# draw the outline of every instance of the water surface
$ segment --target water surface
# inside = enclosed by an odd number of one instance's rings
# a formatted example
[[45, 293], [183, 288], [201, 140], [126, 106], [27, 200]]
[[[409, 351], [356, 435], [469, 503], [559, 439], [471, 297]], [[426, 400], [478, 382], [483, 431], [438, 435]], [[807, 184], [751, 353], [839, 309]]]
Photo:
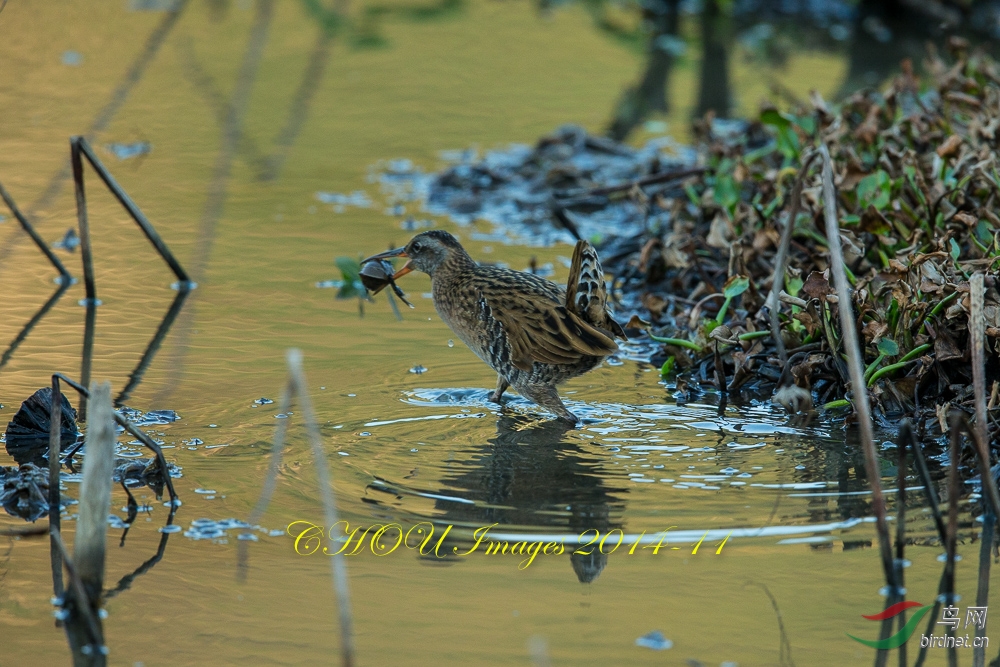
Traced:
[[[623, 358], [566, 385], [562, 395], [587, 424], [568, 431], [516, 397], [502, 414], [485, 399], [496, 378], [435, 316], [426, 275], [409, 276], [403, 285], [416, 306], [398, 323], [381, 295], [360, 320], [357, 304], [315, 284], [339, 278], [334, 257], [368, 255], [409, 238], [405, 217], [427, 218], [413, 202], [397, 211], [371, 176], [399, 157], [429, 172], [446, 164], [441, 151], [530, 143], [568, 121], [598, 132], [607, 124], [617, 99], [643, 68], [643, 56], [598, 32], [582, 8], [570, 5], [544, 17], [529, 5], [476, 1], [418, 20], [401, 5], [380, 24], [381, 48], [360, 48], [341, 34], [325, 40], [305, 3], [275, 3], [269, 21], [250, 3], [191, 3], [123, 102], [93, 138], [97, 152], [152, 221], [198, 284], [127, 404], [140, 410], [175, 409], [181, 420], [151, 429], [184, 475], [175, 482], [184, 503], [159, 563], [108, 601], [105, 627], [113, 664], [295, 664], [334, 660], [339, 646], [326, 557], [297, 555], [283, 529], [293, 521], [322, 522], [316, 478], [299, 410], [294, 407], [277, 493], [250, 549], [249, 579], [236, 581], [236, 531], [200, 540], [191, 521], [247, 518], [263, 481], [285, 379], [284, 350], [300, 347], [343, 518], [355, 526], [382, 523], [453, 525], [450, 546], [471, 549], [476, 528], [489, 525], [505, 539], [565, 539], [593, 528], [624, 544], [608, 557], [542, 554], [521, 570], [523, 556], [474, 554], [440, 559], [402, 548], [381, 558], [368, 551], [349, 560], [359, 664], [529, 664], [545, 653], [554, 664], [681, 664], [688, 658], [715, 663], [842, 665], [869, 661], [870, 652], [844, 634], [876, 635], [860, 616], [879, 610], [881, 581], [860, 454], [838, 422], [796, 428], [767, 404], [730, 407], [721, 416], [710, 400], [678, 407], [652, 367]], [[0, 179], [54, 244], [76, 223], [70, 182], [42, 197], [68, 159], [68, 137], [90, 129], [165, 14], [129, 11], [127, 3], [10, 3], [0, 16]], [[174, 298], [173, 277], [115, 201], [87, 174], [99, 298], [93, 375], [122, 390]], [[2, 664], [55, 664], [68, 658], [63, 632], [53, 626], [47, 540], [3, 538], [0, 542], [0, 620], [5, 646]], [[83, 331], [82, 284], [64, 294], [0, 369], [0, 421], [58, 370], [78, 378]], [[54, 290], [53, 271], [7, 216], [0, 224], [0, 346], [14, 339]], [[831, 97], [846, 74], [843, 54], [793, 53], [784, 70], [761, 73], [758, 63], [732, 57], [731, 74], [739, 111], [752, 114], [772, 78], [803, 97], [812, 86]], [[144, 489], [138, 496], [151, 507], [107, 561], [110, 587], [156, 553], [167, 509]], [[700, 69], [696, 41], [671, 75], [672, 111], [633, 134], [637, 144], [665, 131], [685, 142]], [[564, 281], [570, 245], [530, 248], [473, 240], [487, 224], [457, 230], [474, 257], [524, 268], [532, 255]], [[937, 546], [913, 546], [906, 577], [911, 599], [932, 603], [940, 571]], [[966, 526], [957, 590], [973, 600], [975, 545]], [[924, 541], [933, 531], [918, 494], [910, 493], [911, 536]], [[265, 36], [254, 80], [240, 75], [253, 34]], [[663, 653], [635, 645], [635, 640], [658, 629], [674, 646]], [[339, 204], [317, 199], [318, 192], [368, 194]], [[242, 118], [245, 137], [227, 144], [223, 129]], [[58, 251], [75, 276], [82, 275], [79, 252]], [[281, 143], [299, 113], [302, 128], [286, 154]], [[114, 513], [124, 517], [125, 495], [114, 490]], [[658, 553], [651, 548], [667, 528], [674, 535]], [[226, 103], [230, 98], [248, 100], [234, 117]], [[66, 481], [67, 496], [76, 498], [78, 483]]]

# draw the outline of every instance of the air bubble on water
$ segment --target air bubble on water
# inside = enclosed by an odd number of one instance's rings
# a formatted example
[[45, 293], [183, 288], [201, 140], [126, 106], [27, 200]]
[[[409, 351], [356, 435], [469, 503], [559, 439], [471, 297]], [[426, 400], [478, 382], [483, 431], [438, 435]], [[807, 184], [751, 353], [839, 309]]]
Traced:
[[455, 344], [454, 341], [455, 340], [449, 339], [447, 342], [447, 344], [449, 348], [453, 348]]

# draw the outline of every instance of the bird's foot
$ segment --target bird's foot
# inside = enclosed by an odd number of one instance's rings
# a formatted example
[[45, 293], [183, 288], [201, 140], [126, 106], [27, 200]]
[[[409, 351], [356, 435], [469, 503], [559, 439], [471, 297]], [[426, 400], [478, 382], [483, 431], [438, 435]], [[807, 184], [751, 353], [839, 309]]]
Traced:
[[581, 425], [581, 420], [575, 415], [567, 410], [562, 411], [564, 412], [556, 412], [558, 420], [564, 422], [568, 423], [571, 427], [575, 428]]

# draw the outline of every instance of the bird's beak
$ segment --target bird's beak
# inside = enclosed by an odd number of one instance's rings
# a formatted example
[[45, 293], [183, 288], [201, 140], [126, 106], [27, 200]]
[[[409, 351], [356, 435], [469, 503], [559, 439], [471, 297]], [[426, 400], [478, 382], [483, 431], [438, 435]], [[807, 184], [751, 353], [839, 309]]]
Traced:
[[[405, 248], [401, 247], [383, 252], [364, 259], [362, 264], [375, 260], [384, 260], [399, 257], [408, 257], [405, 251]], [[402, 268], [393, 275], [393, 280], [397, 279], [413, 271], [413, 267], [411, 266], [411, 262], [407, 262]]]

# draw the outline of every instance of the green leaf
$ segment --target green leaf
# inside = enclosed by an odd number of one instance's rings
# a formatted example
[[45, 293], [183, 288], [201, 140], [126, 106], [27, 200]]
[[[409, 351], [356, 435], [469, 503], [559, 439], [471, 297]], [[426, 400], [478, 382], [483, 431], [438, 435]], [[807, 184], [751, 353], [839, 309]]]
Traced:
[[797, 125], [808, 135], [814, 134], [816, 130], [816, 123], [814, 118], [810, 115], [805, 115], [801, 116], [793, 116], [793, 122]]
[[347, 257], [337, 257], [335, 263], [342, 275], [342, 284], [334, 298], [339, 299], [362, 298], [366, 295], [366, 291], [360, 280], [360, 265], [357, 260]]
[[871, 205], [880, 211], [889, 205], [891, 198], [891, 180], [888, 174], [881, 170], [862, 178], [858, 183], [856, 192], [860, 204], [864, 209]]
[[950, 254], [953, 260], [956, 261], [958, 260], [961, 254], [961, 248], [953, 237], [950, 241]]
[[799, 277], [786, 276], [785, 283], [785, 289], [788, 294], [792, 296], [797, 296], [799, 293], [803, 285], [803, 280]]
[[784, 129], [789, 127], [794, 117], [780, 112], [776, 109], [771, 108], [765, 110], [761, 113], [760, 120], [764, 125], [770, 125], [779, 129]]
[[787, 159], [795, 159], [799, 154], [800, 149], [798, 136], [791, 126], [778, 129], [778, 149]]
[[695, 206], [700, 206], [700, 198], [697, 192], [691, 184], [684, 186], [685, 193], [691, 203]]
[[664, 362], [661, 366], [660, 373], [662, 377], [666, 377], [670, 375], [673, 371], [675, 363], [675, 356], [669, 356]]
[[731, 299], [745, 292], [749, 287], [749, 278], [739, 275], [735, 275], [728, 279], [724, 287], [723, 293], [726, 298]]
[[336, 266], [341, 270], [342, 278], [345, 282], [354, 282], [360, 280], [360, 265], [357, 260], [347, 257], [338, 257], [335, 261]]
[[345, 281], [339, 289], [335, 296], [337, 300], [357, 298], [363, 298], [365, 294], [363, 286], [360, 282], [351, 282]]
[[985, 245], [990, 243], [993, 239], [990, 226], [984, 219], [979, 219], [975, 228], [975, 234], [980, 243]]
[[739, 188], [732, 176], [728, 175], [720, 175], [717, 177], [714, 189], [714, 200], [732, 214], [740, 199]]
[[895, 356], [899, 354], [899, 349], [897, 343], [891, 339], [887, 338], [882, 338], [877, 345], [879, 352], [887, 356]]

